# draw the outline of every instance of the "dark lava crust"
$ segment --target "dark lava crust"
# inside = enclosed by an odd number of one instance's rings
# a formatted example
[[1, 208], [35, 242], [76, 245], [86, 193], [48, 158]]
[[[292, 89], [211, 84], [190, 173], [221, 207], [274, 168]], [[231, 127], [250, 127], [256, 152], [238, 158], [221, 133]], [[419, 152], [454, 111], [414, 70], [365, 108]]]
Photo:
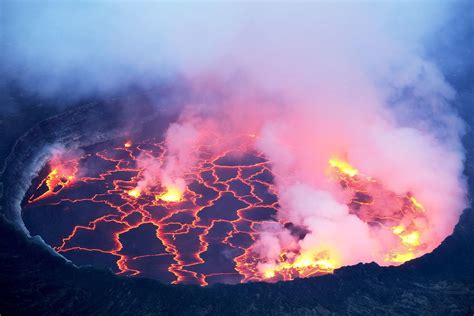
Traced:
[[249, 314], [260, 315], [331, 315], [335, 314], [360, 315], [474, 315], [474, 210], [466, 209], [452, 236], [448, 237], [434, 252], [397, 267], [380, 267], [374, 263], [341, 268], [332, 275], [271, 284], [265, 283], [253, 283], [237, 285], [216, 285], [204, 288], [193, 286], [171, 286], [147, 279], [118, 277], [111, 272], [90, 267], [78, 268], [51, 253], [44, 247], [25, 235], [0, 216], [0, 310], [3, 315], [73, 315], [77, 314], [150, 315], [245, 315]]

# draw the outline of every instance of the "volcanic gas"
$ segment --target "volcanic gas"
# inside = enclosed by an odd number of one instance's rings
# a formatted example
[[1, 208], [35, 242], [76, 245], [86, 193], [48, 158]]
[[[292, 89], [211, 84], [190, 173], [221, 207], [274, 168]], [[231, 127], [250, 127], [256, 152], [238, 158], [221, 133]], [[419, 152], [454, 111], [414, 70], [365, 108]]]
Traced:
[[[190, 149], [197, 154], [198, 159], [183, 176], [182, 184], [165, 184], [161, 182], [140, 186], [150, 169], [143, 166], [143, 161], [150, 160], [165, 166], [167, 148], [164, 141], [159, 139], [127, 140], [118, 143], [107, 142], [85, 148], [78, 154], [56, 153], [34, 181], [24, 201], [23, 218], [31, 233], [39, 235], [59, 253], [79, 265], [89, 264], [109, 268], [119, 275], [140, 276], [157, 279], [167, 283], [206, 284], [287, 280], [330, 273], [347, 263], [336, 243], [332, 244], [323, 238], [310, 248], [299, 246], [309, 234], [308, 227], [276, 215], [285, 211], [281, 205], [271, 161], [255, 147], [256, 135], [239, 135], [229, 142], [239, 145], [223, 151], [221, 144], [230, 140], [214, 137], [213, 143], [200, 144]], [[380, 264], [398, 264], [422, 255], [430, 249], [424, 239], [429, 217], [422, 200], [409, 191], [397, 193], [387, 189], [381, 181], [363, 173], [346, 158], [334, 156], [328, 157], [324, 176], [338, 194], [337, 199], [346, 205], [349, 216], [365, 225], [373, 238], [380, 239], [382, 247], [372, 249], [374, 259]], [[269, 231], [280, 241], [286, 239], [275, 261], [261, 249], [279, 241], [268, 240]]]

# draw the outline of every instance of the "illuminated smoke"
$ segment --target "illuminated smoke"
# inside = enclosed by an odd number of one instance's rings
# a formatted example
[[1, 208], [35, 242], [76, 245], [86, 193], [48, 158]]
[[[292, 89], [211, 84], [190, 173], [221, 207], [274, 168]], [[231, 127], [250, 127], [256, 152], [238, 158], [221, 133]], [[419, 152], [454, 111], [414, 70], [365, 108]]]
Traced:
[[[225, 91], [224, 96], [217, 95], [218, 107], [211, 101], [208, 106], [186, 107], [184, 113], [193, 113], [193, 117], [215, 121], [214, 125], [201, 126], [199, 132], [211, 134], [256, 134], [255, 148], [263, 152], [270, 162], [275, 174], [280, 206], [277, 226], [261, 226], [261, 236], [253, 248], [259, 258], [260, 272], [269, 278], [295, 270], [290, 277], [312, 275], [314, 270], [324, 273], [343, 265], [374, 261], [384, 265], [400, 263], [432, 250], [451, 232], [465, 204], [465, 184], [462, 178], [463, 156], [459, 140], [464, 126], [448, 106], [455, 94], [433, 63], [422, 58], [416, 46], [428, 30], [429, 23], [415, 30], [415, 36], [403, 39], [384, 26], [377, 10], [366, 12], [353, 10], [341, 21], [328, 18], [319, 13], [307, 13], [295, 8], [300, 20], [289, 23], [280, 33], [273, 33], [269, 25], [287, 14], [278, 10], [253, 22], [252, 34], [247, 33], [236, 53], [241, 54], [235, 61], [245, 75], [239, 80], [250, 80], [253, 94], [243, 97], [239, 94], [242, 84], [236, 88], [231, 85], [238, 81], [221, 60], [224, 71], [214, 69], [214, 79], [203, 84], [199, 76], [192, 78], [203, 94], [209, 90]], [[352, 177], [361, 172], [361, 180], [374, 179], [381, 187], [369, 187], [368, 195], [379, 203], [369, 210], [370, 216], [357, 215], [348, 205], [352, 197], [327, 175], [331, 166]], [[171, 157], [171, 163], [195, 161], [184, 142], [173, 143], [173, 148], [182, 154], [179, 160]], [[304, 237], [292, 235], [282, 223], [289, 223], [308, 230]], [[244, 119], [232, 116], [232, 107], [247, 115]], [[379, 200], [388, 204], [409, 203], [399, 209], [384, 205]], [[192, 166], [178, 163], [181, 172]], [[422, 205], [423, 215], [416, 214], [417, 205]], [[340, 14], [326, 7], [329, 16]], [[248, 47], [255, 48], [255, 53], [244, 51]], [[258, 94], [264, 102], [254, 102]], [[341, 160], [338, 167], [334, 159]]]

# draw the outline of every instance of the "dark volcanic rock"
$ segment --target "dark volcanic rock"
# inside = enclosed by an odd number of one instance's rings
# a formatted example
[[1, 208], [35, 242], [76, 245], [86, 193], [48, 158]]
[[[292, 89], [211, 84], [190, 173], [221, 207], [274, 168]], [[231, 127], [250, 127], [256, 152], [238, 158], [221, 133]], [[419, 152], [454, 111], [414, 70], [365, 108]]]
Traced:
[[212, 315], [233, 314], [282, 315], [286, 314], [305, 315], [327, 315], [340, 314], [363, 315], [397, 315], [401, 314], [414, 315], [472, 315], [474, 311], [474, 254], [472, 241], [474, 236], [474, 210], [466, 209], [452, 236], [448, 237], [434, 252], [398, 267], [381, 267], [374, 263], [341, 268], [332, 275], [273, 284], [254, 283], [231, 286], [227, 285], [217, 285], [205, 288], [193, 286], [168, 286], [152, 280], [135, 278], [119, 277], [110, 272], [93, 268], [78, 268], [50, 252], [41, 244], [23, 234], [1, 216], [0, 221], [0, 311], [2, 315], [101, 314], [131, 314], [136, 315], [157, 314]]

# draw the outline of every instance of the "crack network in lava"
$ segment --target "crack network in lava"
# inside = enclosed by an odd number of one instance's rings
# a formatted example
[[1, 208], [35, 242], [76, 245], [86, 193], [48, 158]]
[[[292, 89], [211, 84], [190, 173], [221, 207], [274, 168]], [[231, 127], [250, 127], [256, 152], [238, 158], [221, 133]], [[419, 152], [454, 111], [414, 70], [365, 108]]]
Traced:
[[[263, 154], [253, 151], [253, 135], [241, 136], [239, 148], [216, 154], [212, 144], [199, 146], [200, 160], [186, 176], [187, 186], [184, 192], [165, 190], [158, 185], [142, 192], [136, 187], [144, 172], [137, 166], [137, 159], [142, 156], [163, 161], [166, 154], [165, 143], [151, 140], [134, 143], [130, 141], [114, 148], [107, 148], [107, 143], [86, 148], [81, 156], [65, 161], [52, 159], [31, 188], [23, 206], [23, 218], [31, 233], [39, 235], [58, 252], [78, 264], [90, 264], [108, 267], [118, 274], [153, 278], [169, 283], [181, 283], [205, 285], [212, 283], [234, 283], [265, 280], [274, 281], [330, 273], [342, 264], [327, 253], [314, 254], [285, 252], [281, 254], [279, 262], [270, 269], [260, 269], [262, 259], [253, 251], [252, 246], [258, 238], [260, 225], [269, 222], [275, 223], [279, 205], [272, 171]], [[424, 207], [409, 193], [401, 197], [387, 191], [375, 180], [360, 173], [345, 160], [332, 159], [328, 161], [332, 179], [339, 182], [342, 188], [353, 196], [348, 204], [351, 212], [370, 225], [379, 225], [400, 239], [399, 247], [387, 254], [386, 261], [397, 263], [412, 259], [422, 253], [424, 245], [420, 243], [420, 232], [416, 226], [416, 219], [424, 216]], [[293, 224], [281, 222], [286, 227]]]

